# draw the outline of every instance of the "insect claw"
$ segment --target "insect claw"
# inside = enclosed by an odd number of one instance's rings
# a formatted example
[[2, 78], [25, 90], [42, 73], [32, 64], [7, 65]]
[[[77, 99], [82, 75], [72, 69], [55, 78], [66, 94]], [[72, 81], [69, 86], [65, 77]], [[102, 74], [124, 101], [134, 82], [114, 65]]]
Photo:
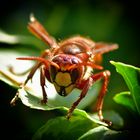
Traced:
[[104, 119], [101, 121], [105, 123], [109, 126], [112, 126], [112, 122]]
[[17, 92], [15, 96], [13, 98], [10, 103], [11, 106], [15, 106], [16, 104], [16, 102], [19, 98], [19, 92]]
[[70, 113], [69, 112], [66, 116], [66, 119], [70, 120], [68, 119], [70, 119], [72, 114]]
[[105, 123], [109, 126], [112, 126], [112, 122], [103, 118], [99, 120]]
[[42, 99], [41, 102], [42, 105], [45, 105], [47, 102], [47, 97], [46, 99]]
[[105, 123], [109, 126], [113, 125], [112, 124], [112, 122], [103, 118], [102, 111], [100, 110], [99, 109], [98, 114], [100, 121], [104, 122]]

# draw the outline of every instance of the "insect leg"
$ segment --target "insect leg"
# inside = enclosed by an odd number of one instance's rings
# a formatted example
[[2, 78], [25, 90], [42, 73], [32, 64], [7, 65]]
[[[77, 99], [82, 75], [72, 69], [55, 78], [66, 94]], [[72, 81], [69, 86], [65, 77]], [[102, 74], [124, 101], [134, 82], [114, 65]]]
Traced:
[[8, 71], [12, 74], [18, 76], [22, 76], [28, 73], [32, 68], [30, 68], [24, 71], [25, 72], [18, 73], [14, 71], [14, 67], [10, 65], [8, 67]]
[[102, 113], [102, 111], [104, 96], [105, 96], [108, 84], [110, 75], [110, 72], [107, 70], [96, 74], [92, 76], [93, 80], [96, 81], [100, 79], [103, 79], [103, 84], [98, 96], [96, 107], [96, 109], [98, 112], [99, 119], [104, 122], [108, 124], [108, 125], [112, 125], [110, 124], [112, 123], [107, 120], [104, 120]]
[[41, 65], [41, 63], [39, 62], [35, 65], [34, 65], [26, 79], [23, 85], [24, 87], [30, 79], [32, 79], [36, 71]]
[[44, 67], [41, 67], [40, 72], [40, 84], [42, 89], [43, 99], [41, 101], [42, 104], [46, 104], [47, 102], [47, 94], [45, 90], [45, 73], [44, 69], [45, 71]]
[[[39, 61], [31, 70], [25, 81], [25, 82], [20, 85], [20, 88], [24, 88], [24, 87], [30, 79], [32, 79], [33, 76], [36, 71], [41, 65], [41, 64]], [[17, 92], [13, 99], [12, 99], [10, 103], [13, 107], [14, 106], [16, 101], [18, 100], [19, 96], [19, 92]]]
[[83, 88], [79, 98], [75, 101], [69, 110], [67, 116], [66, 116], [68, 120], [71, 116], [72, 114], [72, 113], [77, 106], [80, 102], [85, 96], [87, 93], [89, 88], [92, 84], [93, 83], [93, 79], [90, 77], [86, 82]]

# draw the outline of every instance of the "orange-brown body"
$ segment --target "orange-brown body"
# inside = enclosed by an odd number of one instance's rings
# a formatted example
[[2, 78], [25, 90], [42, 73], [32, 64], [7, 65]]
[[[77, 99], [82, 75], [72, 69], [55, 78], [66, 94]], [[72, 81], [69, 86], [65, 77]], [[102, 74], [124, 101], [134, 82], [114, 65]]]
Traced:
[[[75, 36], [67, 39], [60, 42], [56, 42], [54, 38], [47, 33], [47, 32], [41, 24], [32, 16], [29, 23], [28, 28], [33, 34], [45, 42], [50, 48], [45, 50], [40, 57], [32, 57], [18, 58], [16, 59], [25, 60], [37, 60], [38, 62], [32, 69], [27, 78], [23, 86], [32, 78], [36, 70], [40, 67], [41, 71], [40, 72], [40, 84], [42, 88], [43, 98], [42, 103], [47, 103], [47, 94], [44, 87], [45, 85], [45, 78], [54, 85], [58, 94], [62, 96], [66, 96], [71, 93], [71, 91], [75, 88], [82, 90], [82, 91], [79, 98], [75, 101], [69, 110], [66, 118], [70, 118], [72, 113], [76, 107], [85, 96], [87, 93], [90, 86], [96, 81], [100, 79], [103, 79], [103, 84], [98, 97], [96, 110], [97, 109], [99, 117], [100, 120], [105, 121], [102, 114], [103, 98], [106, 92], [107, 87], [110, 74], [110, 72], [109, 71], [105, 71], [95, 74], [93, 72], [94, 69], [99, 69], [99, 70], [103, 69], [103, 67], [99, 65], [102, 59], [102, 54], [113, 50], [118, 48], [119, 47], [115, 44], [100, 43], [96, 43], [93, 41], [91, 39], [79, 36]], [[109, 125], [110, 123], [106, 121]]]

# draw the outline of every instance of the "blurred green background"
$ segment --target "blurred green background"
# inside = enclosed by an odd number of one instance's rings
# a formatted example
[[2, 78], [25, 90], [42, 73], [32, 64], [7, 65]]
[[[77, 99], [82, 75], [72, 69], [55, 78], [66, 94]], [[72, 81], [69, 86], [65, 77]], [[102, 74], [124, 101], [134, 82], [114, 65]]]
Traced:
[[[108, 91], [110, 93], [106, 96], [104, 108], [107, 109], [111, 109], [113, 104], [112, 97], [117, 93], [127, 90], [127, 88], [121, 76], [115, 72], [115, 68], [108, 62], [111, 60], [118, 61], [140, 67], [139, 54], [139, 39], [139, 11], [138, 2], [136, 1], [107, 0], [73, 0], [69, 1], [41, 0], [26, 0], [12, 0], [14, 1], [7, 0], [3, 0], [0, 5], [0, 29], [10, 34], [27, 35], [31, 35], [27, 29], [27, 25], [29, 18], [30, 13], [34, 13], [35, 17], [42, 23], [50, 34], [54, 36], [59, 40], [78, 34], [89, 37], [95, 41], [100, 41], [116, 43], [119, 45], [119, 49], [113, 52], [104, 55], [103, 63], [104, 69], [109, 69], [112, 73]], [[41, 111], [31, 110], [27, 108], [20, 104], [12, 109], [8, 103], [16, 91], [3, 83], [4, 82], [0, 82], [0, 109], [1, 113], [0, 118], [2, 131], [1, 132], [2, 136], [7, 137], [8, 134], [12, 138], [18, 139], [21, 138], [26, 139], [30, 139], [35, 130], [40, 127], [46, 120], [49, 115]], [[2, 48], [11, 48], [11, 45], [1, 43], [0, 46]], [[14, 50], [14, 45], [12, 45], [12, 46]], [[52, 115], [50, 112], [50, 116]]]

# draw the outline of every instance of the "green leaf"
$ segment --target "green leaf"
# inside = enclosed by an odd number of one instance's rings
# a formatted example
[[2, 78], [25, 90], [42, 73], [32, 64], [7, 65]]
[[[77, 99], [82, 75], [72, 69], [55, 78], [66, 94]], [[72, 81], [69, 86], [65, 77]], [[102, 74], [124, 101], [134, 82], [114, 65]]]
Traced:
[[18, 44], [25, 45], [28, 47], [28, 45], [31, 45], [35, 47], [33, 48], [41, 49], [41, 50], [46, 48], [42, 46], [44, 46], [43, 42], [36, 38], [32, 36], [26, 35], [12, 35], [5, 32], [1, 30], [0, 31], [0, 43], [6, 43], [4, 44], [14, 45]]
[[115, 102], [122, 105], [126, 107], [130, 110], [132, 111], [130, 112], [135, 112], [136, 114], [137, 110], [134, 103], [133, 99], [130, 93], [131, 92], [122, 92], [117, 94], [114, 96], [114, 98]]
[[50, 139], [65, 140], [65, 139], [70, 140], [95, 140], [106, 139], [104, 140], [117, 139], [115, 140], [122, 138], [120, 139], [126, 138], [126, 131], [118, 131], [112, 130], [108, 128], [105, 126], [100, 126], [96, 123], [84, 115], [79, 114], [79, 110], [77, 110], [77, 111], [73, 117], [69, 120], [68, 120], [64, 117], [58, 117], [51, 119], [37, 131], [33, 137], [33, 140], [44, 140], [48, 138]]
[[[39, 74], [40, 73], [36, 73], [33, 80], [35, 80], [31, 83], [29, 82], [25, 88], [19, 90], [19, 97], [24, 105], [28, 106], [32, 108], [47, 110], [48, 108], [62, 106], [69, 107], [79, 98], [80, 92], [79, 90], [74, 90], [70, 95], [66, 97], [61, 97], [63, 96], [58, 95], [53, 85], [50, 83], [46, 81], [46, 83], [47, 87], [45, 88], [48, 96], [48, 100], [47, 105], [43, 105], [41, 104], [42, 96], [42, 91], [40, 85], [38, 81], [39, 77], [38, 78]], [[94, 90], [95, 95], [96, 95], [97, 90], [99, 85], [95, 84], [91, 90], [90, 90], [88, 95], [81, 101], [78, 107], [79, 108], [81, 109], [85, 107], [91, 103], [95, 98], [96, 96], [92, 96], [94, 95], [91, 92]]]
[[21, 85], [20, 84], [16, 79], [15, 81], [14, 77], [11, 77], [13, 76], [9, 74], [11, 73], [7, 73], [0, 70], [0, 80], [13, 87], [17, 88]]
[[105, 132], [109, 130], [107, 127], [99, 126], [98, 127], [91, 129], [88, 131], [77, 140], [87, 140], [85, 139], [91, 140], [89, 139], [99, 140], [103, 138]]
[[118, 62], [111, 61], [111, 62], [116, 68], [117, 72], [121, 74], [123, 77], [129, 89], [134, 103], [137, 110], [140, 116], [140, 68], [138, 68], [133, 66]]
[[[29, 107], [34, 109], [45, 110], [55, 110], [59, 111], [61, 115], [66, 116], [67, 113], [69, 109], [68, 107], [60, 106], [62, 105], [56, 106], [54, 104], [54, 107], [52, 103], [51, 105], [51, 100], [48, 101], [47, 106], [46, 104], [42, 104], [41, 101], [41, 96], [39, 95], [34, 95], [35, 92], [31, 90], [34, 90], [30, 87], [25, 86], [23, 90], [23, 88], [18, 90], [19, 94], [19, 98], [20, 98], [23, 104]], [[73, 118], [73, 116], [77, 116], [77, 115], [81, 117], [82, 116], [88, 119], [93, 121], [94, 123], [101, 124], [105, 126], [107, 126], [107, 124], [98, 120], [98, 118], [96, 119], [87, 114], [84, 110], [81, 110], [77, 108], [78, 109], [75, 109], [72, 115]], [[30, 90], [30, 93], [29, 93], [24, 90], [27, 90], [27, 88], [29, 92]], [[57, 102], [58, 99], [56, 97], [55, 101]]]
[[16, 88], [20, 86], [21, 82], [23, 82], [25, 79], [27, 75], [18, 76], [13, 74], [9, 71], [9, 67], [12, 67], [16, 74], [17, 73], [21, 73], [28, 70], [28, 69], [32, 67], [33, 63], [34, 62], [29, 61], [23, 62], [22, 60], [22, 64], [21, 66], [21, 61], [15, 59], [18, 57], [25, 56], [25, 54], [26, 52], [30, 52], [28, 48], [28, 50], [26, 49], [23, 50], [27, 50], [25, 51], [20, 50], [22, 51], [17, 50], [19, 51], [14, 51], [10, 49], [0, 49], [0, 58], [1, 62], [0, 67], [0, 80], [3, 81], [9, 85], [14, 87]]
[[64, 117], [59, 117], [52, 119], [51, 119], [43, 126], [37, 131], [33, 137], [33, 140], [42, 140], [47, 138], [52, 139], [63, 140], [67, 139], [68, 140], [75, 140], [77, 139], [86, 132], [90, 129], [98, 126], [98, 125], [86, 117], [85, 116], [77, 115], [79, 116], [74, 116], [69, 120], [68, 120]]
[[92, 129], [91, 129], [88, 131], [77, 140], [116, 140], [129, 138], [129, 135], [128, 137], [127, 132], [119, 131], [112, 130], [104, 126], [100, 126], [96, 127]]

